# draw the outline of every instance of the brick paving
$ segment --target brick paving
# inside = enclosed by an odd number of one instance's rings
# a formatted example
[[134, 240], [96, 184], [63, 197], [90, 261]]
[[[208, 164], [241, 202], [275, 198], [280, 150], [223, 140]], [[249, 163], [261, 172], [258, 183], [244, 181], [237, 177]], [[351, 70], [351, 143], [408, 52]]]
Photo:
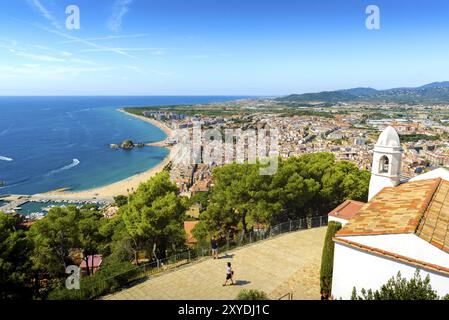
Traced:
[[[293, 293], [293, 299], [319, 299], [319, 273], [322, 249], [327, 228], [317, 228], [295, 232], [231, 251], [227, 256], [223, 255], [219, 260], [208, 259], [182, 267], [173, 271], [154, 276], [139, 284], [103, 298], [107, 300], [182, 300], [186, 299], [197, 300], [225, 300], [234, 299], [242, 289], [254, 289], [263, 290], [273, 299], [277, 299], [289, 292]], [[226, 271], [226, 264], [229, 260], [232, 264], [235, 273], [234, 278], [236, 285], [223, 287]]]

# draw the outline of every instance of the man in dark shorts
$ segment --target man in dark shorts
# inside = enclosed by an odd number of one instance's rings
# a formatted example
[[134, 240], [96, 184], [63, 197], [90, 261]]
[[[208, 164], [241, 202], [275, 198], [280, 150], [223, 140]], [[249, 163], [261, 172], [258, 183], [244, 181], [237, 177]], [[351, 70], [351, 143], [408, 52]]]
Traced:
[[214, 259], [218, 259], [219, 258], [218, 255], [218, 244], [215, 238], [216, 237], [212, 237], [211, 242], [212, 255]]

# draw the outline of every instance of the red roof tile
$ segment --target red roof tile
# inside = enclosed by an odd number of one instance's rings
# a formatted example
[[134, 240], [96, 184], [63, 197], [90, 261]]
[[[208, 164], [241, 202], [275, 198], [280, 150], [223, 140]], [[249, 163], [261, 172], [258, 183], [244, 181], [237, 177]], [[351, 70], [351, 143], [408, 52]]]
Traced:
[[434, 195], [440, 184], [441, 179], [433, 179], [427, 180], [405, 183], [395, 187], [385, 188], [366, 204], [337, 234], [337, 236], [371, 235], [390, 234], [413, 233], [415, 232]]
[[449, 181], [439, 178], [433, 179], [408, 182], [393, 188], [385, 188], [367, 204], [361, 208], [359, 212], [336, 234], [337, 237], [344, 236], [371, 235], [413, 233], [434, 246], [444, 251], [449, 253]]
[[187, 243], [189, 244], [193, 244], [197, 242], [197, 241], [193, 235], [192, 234], [192, 229], [200, 222], [198, 221], [185, 221], [184, 224], [184, 229], [186, 233], [187, 237]]
[[367, 204], [362, 202], [351, 200], [347, 200], [341, 204], [336, 208], [329, 213], [328, 215], [344, 219], [345, 220], [349, 220], [358, 213], [363, 206]]
[[[102, 261], [102, 256], [100, 255], [94, 255], [92, 260], [92, 255], [88, 256], [88, 262], [89, 268], [92, 268], [92, 264], [94, 268], [98, 268], [101, 265]], [[84, 260], [82, 260], [82, 262], [80, 266], [81, 269], [86, 269], [86, 261]]]

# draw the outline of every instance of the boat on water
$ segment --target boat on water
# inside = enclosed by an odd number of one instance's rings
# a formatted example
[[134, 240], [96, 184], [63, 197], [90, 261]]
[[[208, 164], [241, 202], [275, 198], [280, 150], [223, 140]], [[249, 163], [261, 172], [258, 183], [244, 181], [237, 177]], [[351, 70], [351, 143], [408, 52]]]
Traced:
[[40, 220], [40, 219], [44, 218], [45, 214], [46, 213], [40, 212], [35, 212], [31, 213], [28, 217], [27, 215], [27, 220], [32, 221], [36, 220]]

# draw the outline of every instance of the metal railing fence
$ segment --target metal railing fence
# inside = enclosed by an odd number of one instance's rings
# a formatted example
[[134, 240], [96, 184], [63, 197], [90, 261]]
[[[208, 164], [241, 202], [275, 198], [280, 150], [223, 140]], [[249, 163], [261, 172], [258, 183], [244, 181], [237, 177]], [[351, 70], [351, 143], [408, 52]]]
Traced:
[[[196, 246], [186, 251], [175, 254], [163, 259], [159, 259], [144, 263], [136, 267], [116, 275], [96, 281], [85, 283], [82, 282], [80, 290], [77, 290], [80, 298], [87, 296], [83, 291], [88, 290], [90, 299], [114, 292], [124, 287], [131, 286], [136, 282], [145, 280], [154, 275], [167, 271], [172, 270], [195, 261], [198, 261], [206, 257], [211, 257], [211, 250], [210, 246]], [[319, 216], [295, 220], [290, 220], [286, 222], [260, 230], [255, 230], [245, 233], [240, 233], [233, 239], [228, 239], [219, 248], [219, 253], [222, 254], [234, 249], [262, 241], [287, 233], [314, 228], [326, 226], [328, 222], [328, 216]]]

